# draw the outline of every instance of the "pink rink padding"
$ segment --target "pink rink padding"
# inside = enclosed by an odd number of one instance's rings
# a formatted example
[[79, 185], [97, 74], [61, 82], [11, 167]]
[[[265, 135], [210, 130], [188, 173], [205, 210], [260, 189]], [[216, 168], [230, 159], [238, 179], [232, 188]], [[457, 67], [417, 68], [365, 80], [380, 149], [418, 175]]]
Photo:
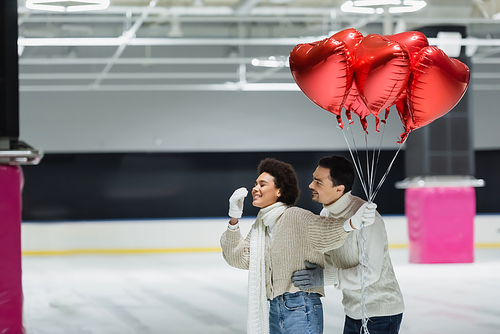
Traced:
[[17, 334], [24, 333], [22, 322], [23, 295], [22, 288], [21, 249], [21, 219], [23, 176], [21, 168], [17, 166], [0, 165], [0, 279], [0, 333], [5, 334]]
[[407, 188], [405, 194], [405, 208], [408, 221], [410, 263], [469, 263], [474, 261], [474, 219], [476, 211], [475, 192], [474, 187], [429, 187], [427, 188]]

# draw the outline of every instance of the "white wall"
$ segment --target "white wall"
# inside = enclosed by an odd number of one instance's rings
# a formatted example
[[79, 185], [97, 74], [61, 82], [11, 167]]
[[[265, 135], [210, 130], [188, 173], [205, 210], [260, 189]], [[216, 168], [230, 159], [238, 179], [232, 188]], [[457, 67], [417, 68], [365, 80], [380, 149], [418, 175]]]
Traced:
[[[121, 253], [196, 251], [217, 250], [221, 247], [219, 241], [221, 235], [227, 227], [228, 218], [218, 219], [186, 219], [152, 220], [108, 221], [82, 222], [36, 223], [22, 223], [22, 250], [28, 255], [87, 253], [104, 253], [108, 252]], [[474, 241], [477, 247], [500, 247], [500, 215], [478, 215], [475, 219]], [[405, 216], [384, 216], [390, 247], [405, 247], [408, 243], [408, 237], [407, 220]], [[246, 236], [255, 217], [241, 219], [241, 226], [242, 234]]]
[[[347, 148], [342, 132], [337, 127], [335, 116], [315, 105], [299, 91], [293, 92], [176, 92], [161, 92], [21, 92], [20, 100], [21, 139], [46, 152], [118, 152], [122, 151], [205, 152], [285, 150], [343, 150]], [[500, 122], [500, 113], [497, 108], [497, 91], [476, 91], [473, 100], [474, 107], [473, 116], [475, 149], [500, 149], [500, 138], [496, 128]], [[396, 110], [391, 110], [382, 148], [393, 149], [398, 147], [397, 140], [403, 129]], [[375, 139], [374, 131], [370, 131], [369, 140], [373, 140], [372, 147], [379, 147], [379, 139]], [[355, 133], [359, 135], [358, 142], [364, 146], [364, 137], [360, 128], [355, 128]], [[369, 116], [369, 122], [373, 123], [373, 117]]]

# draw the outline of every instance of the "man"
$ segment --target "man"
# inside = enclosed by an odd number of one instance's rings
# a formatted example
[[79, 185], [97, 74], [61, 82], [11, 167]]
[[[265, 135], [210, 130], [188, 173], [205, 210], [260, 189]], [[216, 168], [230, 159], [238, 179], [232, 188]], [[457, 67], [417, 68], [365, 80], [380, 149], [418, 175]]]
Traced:
[[[393, 269], [388, 250], [388, 242], [384, 222], [381, 216], [376, 212], [375, 223], [362, 229], [368, 260], [363, 260], [360, 255], [363, 245], [359, 229], [351, 232], [341, 247], [333, 250], [326, 249], [315, 243], [311, 243], [312, 248], [324, 252], [324, 270], [319, 266], [312, 263], [305, 263], [308, 269], [294, 272], [292, 280], [296, 286], [302, 289], [308, 289], [319, 286], [332, 285], [337, 289], [342, 290], [345, 315], [344, 334], [359, 334], [362, 327], [361, 298], [361, 288], [360, 277], [363, 269], [367, 269], [367, 277], [365, 283], [365, 297], [366, 315], [369, 319], [368, 328], [370, 334], [395, 334], [399, 332], [404, 306], [403, 298]], [[313, 180], [309, 186], [312, 193], [312, 200], [323, 204], [321, 215], [331, 217], [350, 216], [366, 202], [362, 199], [351, 194], [352, 186], [354, 182], [354, 168], [352, 162], [341, 156], [324, 157], [319, 161], [319, 165], [313, 174]], [[312, 233], [319, 233], [322, 231], [312, 231]]]

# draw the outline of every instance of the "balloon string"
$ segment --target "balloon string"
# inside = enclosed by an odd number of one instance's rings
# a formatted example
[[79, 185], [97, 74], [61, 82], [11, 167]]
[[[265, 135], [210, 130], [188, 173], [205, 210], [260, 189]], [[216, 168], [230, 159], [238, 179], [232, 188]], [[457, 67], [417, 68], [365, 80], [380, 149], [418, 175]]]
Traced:
[[357, 172], [360, 177], [360, 181], [366, 196], [367, 196], [368, 199], [368, 194], [366, 186], [362, 172], [356, 145], [355, 143], [354, 136], [352, 132], [351, 126], [349, 125], [348, 127], [351, 131], [351, 135], [353, 139], [353, 144], [356, 151], [356, 155], [357, 159], [355, 159], [353, 152], [351, 148], [348, 140], [345, 133], [344, 128], [342, 128], [342, 132], [348, 148], [355, 167]]
[[[351, 136], [355, 150], [357, 160], [358, 172], [358, 177], [359, 175], [361, 181], [364, 185], [365, 195], [368, 195], [368, 193], [362, 167], [361, 162], [359, 157], [359, 153], [357, 147], [354, 134], [352, 130], [352, 126], [351, 124], [349, 128], [350, 130]], [[353, 158], [353, 163], [357, 163], [356, 162]]]
[[372, 189], [374, 188], [375, 174], [376, 167], [375, 162], [375, 149], [374, 147], [372, 154], [371, 171], [371, 177], [372, 183], [371, 187]]
[[369, 284], [368, 279], [368, 267], [369, 259], [368, 255], [366, 251], [366, 237], [364, 234], [364, 222], [362, 222], [361, 227], [359, 234], [361, 245], [360, 263], [361, 267], [360, 269], [361, 273], [360, 277], [361, 293], [361, 311], [362, 325], [360, 333], [369, 334], [368, 325], [369, 318], [366, 313], [366, 288]]
[[[376, 163], [375, 161], [376, 151], [376, 150], [374, 147], [372, 154], [372, 189], [374, 188], [376, 172], [378, 165], [378, 158]], [[369, 200], [371, 203], [370, 199]]]
[[[369, 259], [366, 250], [366, 238], [363, 233], [364, 229], [364, 221], [361, 225], [360, 233], [361, 245], [361, 252], [360, 256], [361, 268], [360, 282], [361, 288], [361, 302], [362, 330], [366, 334], [370, 334], [367, 326], [369, 319], [366, 314], [366, 291], [368, 272], [368, 263]], [[353, 163], [360, 179], [360, 181], [365, 192], [366, 197], [369, 198], [369, 196], [362, 171], [363, 170], [361, 164], [356, 144], [355, 139], [351, 126], [349, 126], [354, 147], [355, 147], [357, 160], [355, 159], [347, 138], [344, 131], [342, 131], [350, 153], [353, 160]], [[369, 179], [369, 173], [366, 178]], [[367, 141], [366, 136], [364, 141]], [[369, 170], [368, 166], [366, 170]], [[372, 188], [373, 184], [370, 185]], [[368, 165], [368, 158], [367, 163]]]
[[366, 194], [367, 194], [367, 190], [366, 186], [362, 177], [363, 174], [361, 169], [360, 166], [359, 158], [353, 132], [352, 131], [351, 125], [348, 125], [348, 129], [349, 129], [351, 133], [351, 137], [353, 141], [353, 145], [355, 149], [356, 159], [355, 157], [348, 140], [344, 131], [342, 132], [348, 148], [355, 167], [357, 173], [360, 178], [361, 184], [365, 193]]
[[[368, 269], [369, 257], [366, 251], [366, 237], [364, 234], [364, 223], [363, 221], [360, 231], [361, 252], [360, 256], [361, 260], [361, 274], [360, 278], [361, 292], [361, 316], [362, 324], [360, 333], [369, 334], [368, 323], [369, 319], [366, 313], [366, 288], [369, 284], [368, 279]], [[373, 149], [372, 157], [370, 183], [369, 187], [370, 189], [370, 195], [368, 198], [368, 202], [372, 202], [378, 189], [372, 194], [372, 190], [374, 186], [376, 173], [380, 159], [382, 143], [385, 132], [385, 123], [384, 123], [382, 133], [377, 153], [376, 148]], [[368, 153], [368, 139], [365, 132], [366, 149], [367, 155], [367, 169], [369, 164]], [[375, 162], [375, 156], [377, 157]]]
[[[351, 125], [349, 127], [356, 155], [356, 160], [355, 157], [343, 128], [342, 132], [346, 142], [361, 183], [369, 203], [373, 201], [389, 173], [398, 154], [407, 138], [404, 139], [375, 190], [373, 191], [375, 183], [376, 172], [380, 161], [382, 143], [385, 132], [385, 122], [384, 124], [380, 140], [378, 151], [374, 147], [372, 154], [370, 167], [370, 159], [368, 145], [368, 137], [366, 133], [365, 134], [366, 168], [367, 173], [366, 178], [366, 184], [363, 173], [363, 169], [360, 161], [355, 139]], [[360, 334], [369, 334], [368, 323], [369, 319], [366, 312], [366, 289], [369, 284], [368, 279], [368, 271], [369, 257], [366, 251], [366, 237], [364, 234], [364, 221], [359, 231], [360, 243], [360, 278], [361, 294], [360, 298], [361, 306], [361, 319], [362, 321]]]
[[395, 154], [391, 162], [382, 178], [379, 183], [376, 190], [375, 191], [372, 198], [370, 199], [372, 200], [374, 199], [381, 187], [387, 177], [388, 174], [395, 160], [403, 145], [408, 137], [406, 137], [401, 143], [399, 148]]
[[372, 197], [375, 181], [375, 172], [377, 168], [377, 166], [375, 162], [375, 147], [372, 154], [372, 158], [371, 167], [370, 164], [368, 144], [368, 137], [366, 133], [365, 134], [365, 138], [366, 148], [365, 146], [366, 154], [366, 167], [368, 171], [369, 169], [369, 196], [367, 196], [368, 201], [371, 202], [370, 198]]
[[368, 140], [366, 132], [365, 133], [365, 144], [366, 162], [367, 176], [368, 190], [368, 194], [367, 199], [371, 198], [372, 193], [373, 189], [373, 183], [372, 175], [370, 172], [369, 154], [368, 145]]
[[[383, 140], [385, 134], [386, 124], [384, 121], [382, 127], [382, 132], [379, 143], [379, 147], [378, 149], [376, 162], [374, 162], [375, 168], [373, 172], [373, 179], [375, 179], [375, 177], [378, 167], [380, 159]], [[374, 200], [375, 196], [376, 195], [371, 195], [373, 196], [369, 198], [368, 201], [371, 202]], [[374, 150], [373, 156], [375, 156], [375, 147]]]

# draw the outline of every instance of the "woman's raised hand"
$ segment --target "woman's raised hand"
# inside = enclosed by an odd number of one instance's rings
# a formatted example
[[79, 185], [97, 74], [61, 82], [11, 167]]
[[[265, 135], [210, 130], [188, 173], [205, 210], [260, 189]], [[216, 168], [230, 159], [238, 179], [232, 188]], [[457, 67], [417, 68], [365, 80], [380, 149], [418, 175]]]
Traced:
[[245, 187], [241, 187], [241, 188], [236, 189], [231, 196], [229, 200], [229, 216], [233, 218], [241, 218], [243, 212], [244, 200], [248, 193], [248, 191]]

